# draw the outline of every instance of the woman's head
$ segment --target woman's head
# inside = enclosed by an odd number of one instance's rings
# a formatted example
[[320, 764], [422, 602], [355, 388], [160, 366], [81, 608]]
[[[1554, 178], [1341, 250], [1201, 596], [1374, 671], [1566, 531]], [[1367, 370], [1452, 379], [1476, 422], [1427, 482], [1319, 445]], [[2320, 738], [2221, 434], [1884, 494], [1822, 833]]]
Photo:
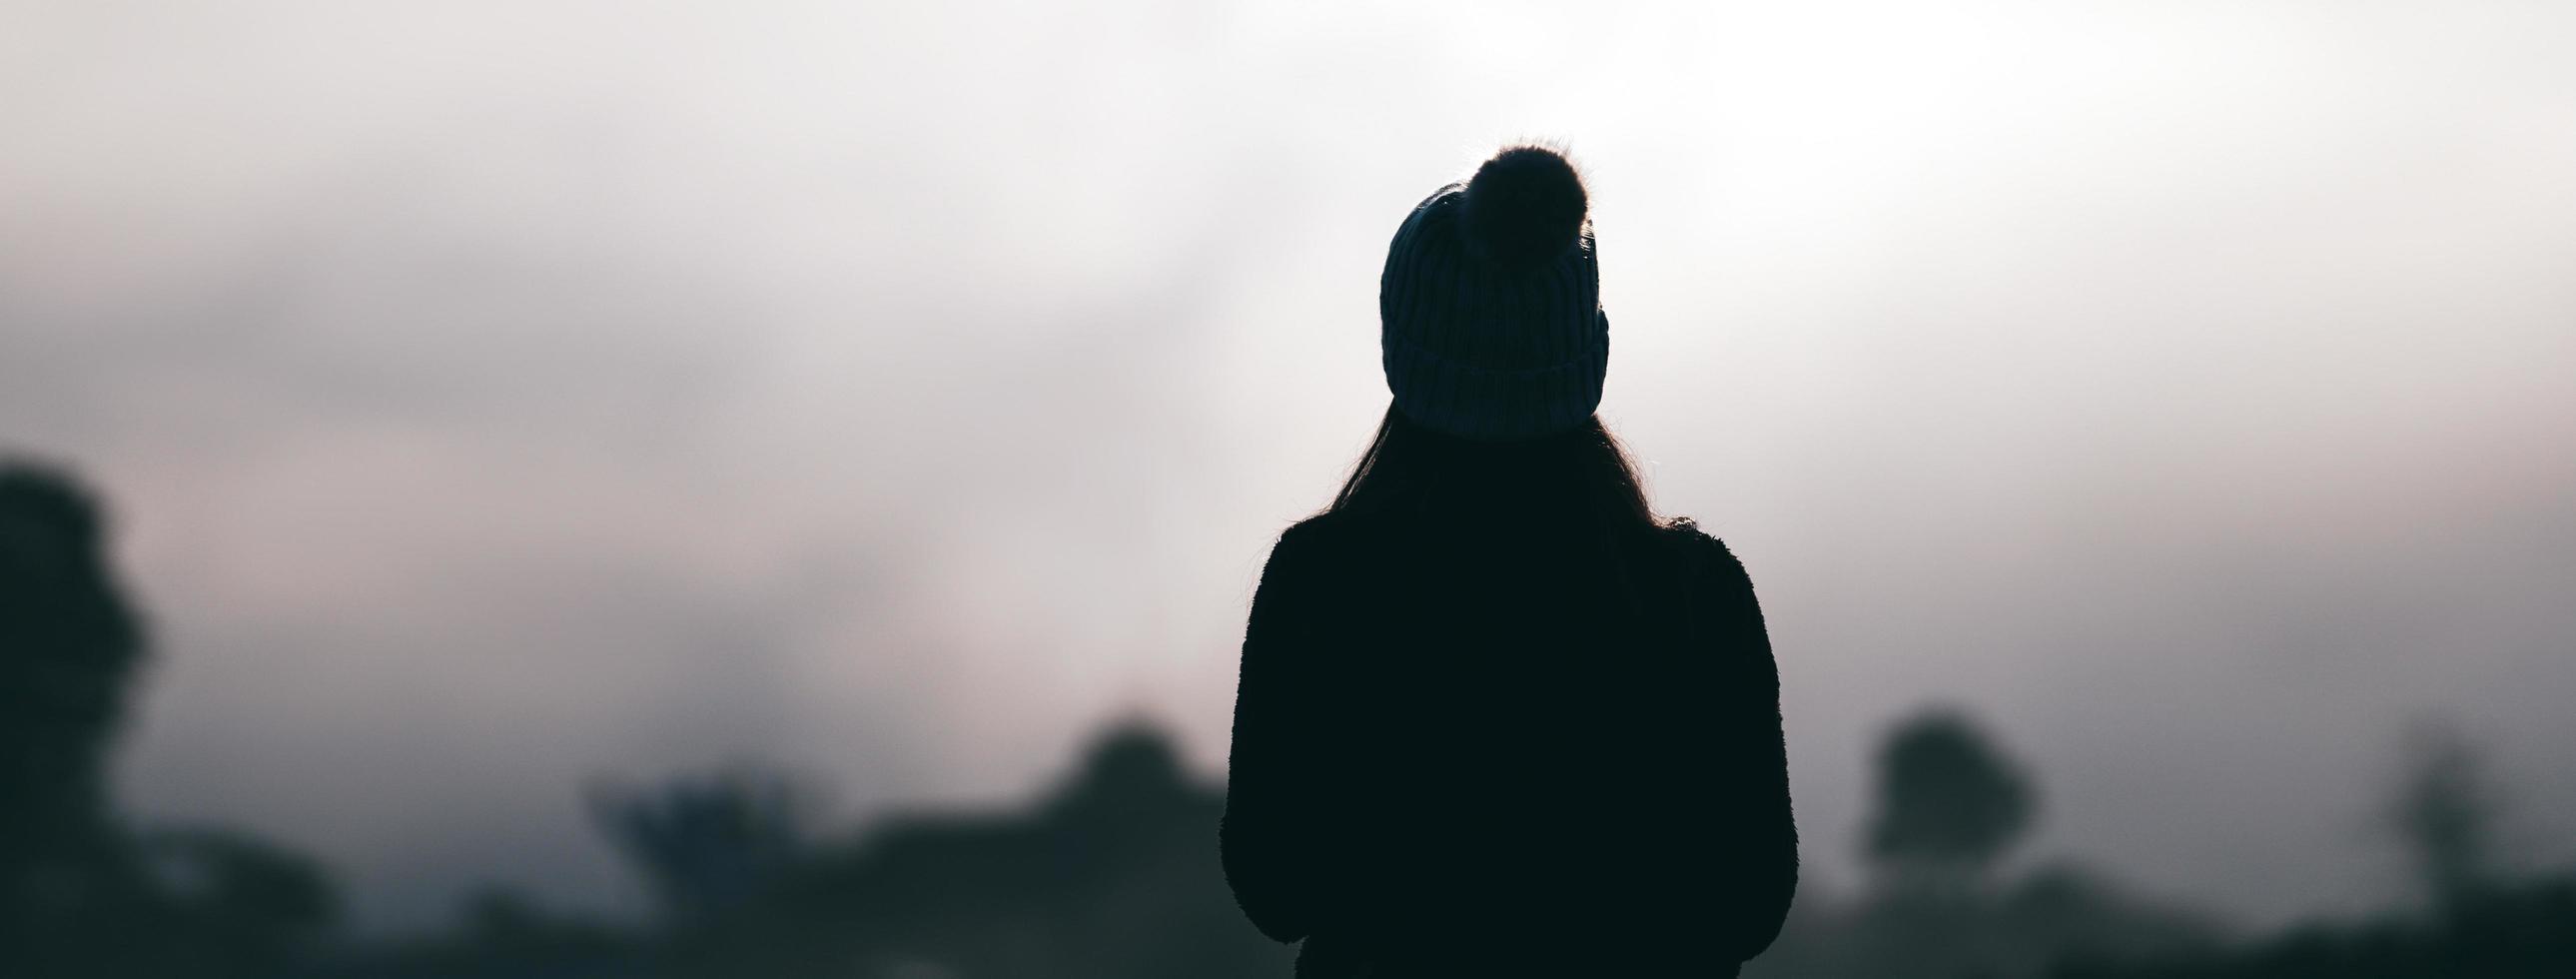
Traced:
[[1627, 455], [1594, 415], [1606, 370], [1608, 327], [1598, 299], [1597, 250], [1588, 215], [1588, 194], [1573, 164], [1552, 148], [1516, 145], [1485, 161], [1470, 180], [1441, 187], [1410, 213], [1392, 241], [1381, 283], [1382, 354], [1392, 402], [1374, 440], [1335, 500], [1332, 510], [1456, 512], [1466, 509], [1591, 514], [1617, 525], [1652, 526], [1656, 524]]
[[1443, 186], [1411, 211], [1392, 240], [1381, 280], [1382, 363], [1397, 411], [1430, 430], [1473, 439], [1503, 441], [1563, 433], [1587, 424], [1600, 400], [1608, 350], [1608, 326], [1598, 298], [1597, 251], [1587, 214], [1589, 194], [1567, 158], [1551, 149], [1524, 145], [1506, 149], [1482, 165], [1470, 181]]

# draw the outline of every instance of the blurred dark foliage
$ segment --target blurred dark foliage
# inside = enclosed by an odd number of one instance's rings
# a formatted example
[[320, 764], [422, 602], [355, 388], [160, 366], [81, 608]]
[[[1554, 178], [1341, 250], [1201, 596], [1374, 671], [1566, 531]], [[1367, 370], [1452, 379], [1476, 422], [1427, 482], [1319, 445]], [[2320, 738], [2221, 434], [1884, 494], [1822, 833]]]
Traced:
[[[1234, 909], [1213, 843], [1223, 791], [1188, 774], [1165, 736], [1143, 725], [1119, 725], [1092, 742], [1062, 781], [1018, 811], [916, 814], [882, 819], [853, 836], [816, 832], [813, 793], [792, 779], [750, 768], [590, 793], [596, 824], [661, 903], [651, 921], [608, 924], [550, 909], [506, 888], [472, 895], [447, 931], [403, 938], [361, 937], [339, 926], [332, 882], [314, 862], [251, 838], [208, 828], [130, 828], [106, 798], [106, 760], [145, 647], [142, 629], [104, 562], [100, 513], [79, 485], [46, 469], [0, 465], [0, 939], [0, 977], [283, 977], [287, 979], [567, 979], [741, 977], [1221, 979], [1288, 976], [1291, 951], [1264, 940]], [[2136, 895], [2097, 872], [2059, 863], [2009, 873], [2000, 862], [2034, 821], [2037, 785], [1963, 713], [1945, 710], [1898, 725], [1877, 758], [1877, 811], [1861, 847], [1874, 872], [1864, 893], [1843, 898], [1808, 886], [1778, 943], [1745, 971], [1751, 977], [1986, 979], [2172, 979], [2576, 976], [2576, 875], [2515, 881], [2497, 870], [2494, 795], [2483, 782], [2475, 746], [2445, 728], [2421, 728], [2391, 803], [2390, 822], [2422, 876], [2428, 910], [2241, 941], [2198, 912]]]
[[2136, 896], [2100, 875], [2076, 866], [2043, 867], [2012, 883], [1977, 894], [1935, 897], [1919, 891], [1875, 891], [1845, 902], [1803, 896], [1779, 942], [1745, 968], [1746, 979], [1791, 979], [1795, 977], [1928, 977], [1932, 979], [1997, 979], [2040, 976], [2054, 963], [2071, 960], [2124, 964], [2221, 945], [2226, 933], [2214, 921], [2190, 910]]
[[2481, 977], [2485, 979], [2561, 979], [2576, 975], [2576, 878], [2562, 877], [2517, 884], [2500, 884], [2420, 918], [2397, 916], [2362, 924], [2305, 926], [2242, 948], [2127, 965], [2071, 961], [2052, 973], [2053, 979], [2401, 979], [2424, 977]]
[[[105, 888], [121, 854], [105, 816], [104, 757], [123, 713], [125, 690], [141, 654], [141, 626], [103, 565], [100, 520], [86, 493], [67, 479], [41, 469], [15, 467], [0, 472], [0, 647], [9, 653], [0, 662], [0, 800], [0, 897], [8, 925], [48, 931], [86, 900], [85, 891]], [[14, 926], [5, 939], [32, 940]]]
[[2390, 822], [2407, 849], [2428, 899], [2445, 907], [2476, 901], [2497, 880], [2496, 827], [2501, 806], [2484, 773], [2483, 757], [2463, 732], [2446, 722], [2428, 721], [2419, 723], [2408, 735], [2408, 765], [2389, 810]]
[[609, 788], [594, 791], [591, 801], [596, 822], [653, 886], [666, 915], [679, 922], [694, 922], [735, 910], [763, 894], [803, 861], [813, 796], [788, 778], [752, 770], [734, 770], [702, 778], [677, 780], [656, 790]]
[[1897, 726], [1883, 745], [1876, 766], [1877, 817], [1870, 828], [1864, 854], [1886, 887], [1960, 892], [1980, 886], [1992, 863], [2011, 847], [2032, 822], [2036, 801], [2026, 778], [1964, 713], [1944, 709], [1926, 713]]
[[2250, 979], [2254, 977], [2376, 979], [2403, 977], [2576, 977], [2576, 875], [2519, 881], [2504, 872], [2497, 851], [2503, 804], [2488, 780], [2482, 753], [2464, 733], [2448, 722], [2426, 721], [2409, 731], [2404, 762], [2386, 816], [2418, 876], [2425, 912], [2354, 924], [2305, 926], [2246, 947], [2167, 956], [2127, 967], [2073, 958], [2052, 975], [2057, 979]]
[[[725, 903], [685, 897], [657, 926], [620, 932], [544, 915], [524, 904], [480, 899], [467, 929], [438, 941], [345, 950], [314, 975], [358, 977], [461, 976], [856, 977], [1089, 976], [1173, 979], [1286, 975], [1291, 955], [1255, 932], [1235, 911], [1217, 865], [1213, 841], [1223, 793], [1187, 777], [1165, 736], [1130, 725], [1113, 730], [1092, 745], [1069, 779], [1024, 813], [927, 815], [890, 818], [856, 839], [801, 844], [758, 888]], [[779, 852], [769, 843], [745, 847], [746, 834], [730, 829], [662, 832], [679, 809], [701, 813], [678, 824], [782, 826], [780, 778], [737, 774], [678, 782], [634, 808], [619, 804], [603, 822], [618, 836], [635, 832], [636, 813], [646, 813], [654, 846], [624, 845], [650, 880], [670, 881], [673, 867], [739, 866], [739, 854]]]
[[2073, 958], [2113, 962], [2215, 947], [2224, 939], [2222, 929], [2202, 915], [2131, 894], [2100, 874], [2067, 864], [2044, 866], [2010, 880], [1998, 880], [1995, 864], [2032, 827], [2038, 791], [2018, 765], [1964, 712], [1942, 708], [1920, 714], [1893, 727], [1876, 757], [1874, 815], [1860, 846], [1872, 872], [1869, 891], [1852, 901], [1837, 904], [1808, 889], [1772, 951], [1748, 964], [1747, 977], [2035, 977], [2057, 961]]
[[104, 561], [104, 518], [84, 488], [61, 473], [32, 465], [0, 465], [0, 977], [153, 976], [267, 977], [285, 974], [319, 948], [335, 918], [336, 898], [327, 876], [309, 860], [246, 837], [208, 828], [136, 830], [115, 819], [105, 792], [107, 757], [144, 649], [144, 629]]

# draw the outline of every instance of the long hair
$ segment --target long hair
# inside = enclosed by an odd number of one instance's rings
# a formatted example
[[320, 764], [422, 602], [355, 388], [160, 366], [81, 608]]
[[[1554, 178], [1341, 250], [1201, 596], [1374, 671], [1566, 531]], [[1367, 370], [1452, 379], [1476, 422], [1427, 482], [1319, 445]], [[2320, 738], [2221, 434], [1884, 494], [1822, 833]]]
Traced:
[[1504, 514], [1523, 519], [1575, 521], [1608, 537], [1666, 526], [1653, 512], [1628, 454], [1595, 415], [1570, 432], [1506, 442], [1483, 442], [1445, 434], [1420, 425], [1390, 406], [1370, 443], [1326, 512], [1403, 513], [1420, 516]]

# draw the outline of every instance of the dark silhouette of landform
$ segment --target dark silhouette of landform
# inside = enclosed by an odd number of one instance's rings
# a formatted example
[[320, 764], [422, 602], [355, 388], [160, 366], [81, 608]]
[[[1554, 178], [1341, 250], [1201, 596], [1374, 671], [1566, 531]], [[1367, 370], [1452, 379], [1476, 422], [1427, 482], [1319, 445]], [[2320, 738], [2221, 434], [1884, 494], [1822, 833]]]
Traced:
[[[661, 785], [589, 789], [596, 824], [658, 903], [649, 921], [599, 922], [499, 888], [467, 897], [447, 930], [402, 938], [361, 938], [346, 927], [327, 870], [288, 848], [220, 828], [136, 826], [108, 797], [106, 773], [132, 684], [152, 653], [147, 631], [104, 558], [109, 527], [91, 493], [53, 469], [0, 463], [0, 976], [345, 979], [408, 977], [743, 977], [1220, 979], [1288, 976], [1293, 951], [1258, 934], [1237, 912], [1220, 873], [1214, 840], [1223, 787], [1186, 770], [1166, 736], [1140, 723], [1116, 725], [1079, 751], [1062, 777], [1017, 808], [883, 817], [853, 831], [820, 826], [814, 787], [756, 768], [680, 775]], [[2473, 741], [2437, 724], [2415, 732], [2383, 820], [2422, 880], [2421, 903], [2359, 920], [2242, 936], [2190, 908], [2133, 893], [2102, 873], [2059, 861], [2014, 870], [2006, 857], [2045, 810], [2040, 780], [1961, 710], [1932, 710], [1895, 725], [1875, 761], [1875, 811], [1858, 845], [1872, 875], [1855, 895], [1803, 888], [1785, 931], [1747, 976], [1966, 979], [2238, 979], [2242, 977], [2562, 977], [2576, 975], [2576, 870], [2518, 877], [2504, 870], [2496, 839], [2501, 812]]]

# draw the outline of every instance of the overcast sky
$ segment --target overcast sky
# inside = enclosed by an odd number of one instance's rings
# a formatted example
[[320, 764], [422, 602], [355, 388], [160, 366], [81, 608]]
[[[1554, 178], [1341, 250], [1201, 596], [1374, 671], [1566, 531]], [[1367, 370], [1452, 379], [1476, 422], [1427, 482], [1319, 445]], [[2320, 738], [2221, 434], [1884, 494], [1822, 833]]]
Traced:
[[72, 462], [113, 500], [119, 564], [155, 621], [159, 655], [119, 766], [122, 798], [151, 819], [224, 820], [321, 854], [379, 928], [431, 924], [475, 881], [509, 881], [582, 908], [634, 909], [638, 891], [583, 823], [581, 786], [756, 759], [830, 783], [849, 823], [892, 805], [1003, 803], [1033, 792], [1099, 723], [1139, 713], [1172, 725], [1211, 776], [1221, 767], [1244, 604], [1271, 538], [1324, 500], [1386, 401], [1375, 353], [1375, 275], [1405, 209], [1507, 138], [1561, 139], [1590, 172], [1615, 344], [1604, 414], [1646, 461], [1662, 509], [1696, 516], [1746, 558], [1769, 614], [1783, 675], [1799, 816], [1820, 886], [1850, 886], [1872, 739], [1922, 703], [1972, 706], [2045, 782], [2037, 856], [2067, 855], [2257, 921], [2379, 905], [2403, 885], [2373, 818], [2410, 718], [2448, 713], [2488, 742], [2510, 787], [2524, 860], [2576, 861], [2576, 712], [2576, 161], [2576, 8], [2557, 3], [1669, 4], [1084, 3], [0, 2], [0, 448]]

